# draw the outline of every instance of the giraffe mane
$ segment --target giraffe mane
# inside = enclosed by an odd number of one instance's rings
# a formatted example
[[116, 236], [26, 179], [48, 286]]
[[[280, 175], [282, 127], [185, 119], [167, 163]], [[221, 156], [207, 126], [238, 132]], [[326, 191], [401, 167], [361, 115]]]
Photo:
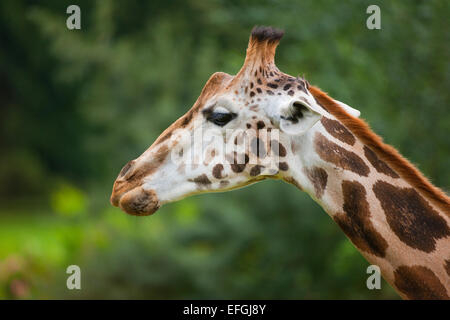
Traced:
[[450, 217], [450, 199], [445, 192], [435, 186], [410, 162], [406, 159], [393, 147], [383, 142], [382, 138], [373, 132], [368, 124], [362, 119], [351, 116], [340, 107], [332, 98], [315, 86], [310, 86], [309, 90], [319, 104], [325, 108], [328, 112], [334, 116], [341, 122], [366, 145], [370, 148], [384, 161], [390, 165], [408, 182], [415, 187], [430, 199]]

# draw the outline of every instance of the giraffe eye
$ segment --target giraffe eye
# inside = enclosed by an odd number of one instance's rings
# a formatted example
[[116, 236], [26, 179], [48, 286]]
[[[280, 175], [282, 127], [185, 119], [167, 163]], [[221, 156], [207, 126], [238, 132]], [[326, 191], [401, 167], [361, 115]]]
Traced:
[[228, 113], [214, 112], [206, 119], [209, 121], [219, 126], [223, 126], [225, 125], [233, 119], [236, 115], [233, 113]]
[[203, 114], [207, 121], [209, 121], [219, 126], [224, 126], [229, 122], [238, 116], [237, 115], [237, 114], [229, 111], [227, 108], [219, 106], [215, 107], [215, 105], [212, 106], [202, 111]]

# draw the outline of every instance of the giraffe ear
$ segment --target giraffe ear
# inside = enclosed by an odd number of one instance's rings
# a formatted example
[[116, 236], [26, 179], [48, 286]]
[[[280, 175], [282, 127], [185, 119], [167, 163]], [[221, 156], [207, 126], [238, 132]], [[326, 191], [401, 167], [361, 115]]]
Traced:
[[334, 100], [337, 104], [341, 106], [347, 113], [354, 117], [359, 117], [361, 113], [360, 111], [351, 107], [344, 103], [337, 100]]
[[295, 100], [290, 103], [287, 108], [282, 108], [280, 111], [280, 129], [284, 132], [291, 135], [302, 135], [312, 127], [315, 123], [321, 119], [322, 115], [320, 111], [308, 105], [302, 101]]

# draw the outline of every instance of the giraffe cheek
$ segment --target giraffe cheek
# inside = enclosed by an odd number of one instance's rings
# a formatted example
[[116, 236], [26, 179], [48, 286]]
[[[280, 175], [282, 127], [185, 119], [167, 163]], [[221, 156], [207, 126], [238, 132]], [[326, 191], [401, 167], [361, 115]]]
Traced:
[[152, 190], [143, 190], [142, 187], [138, 187], [126, 193], [126, 194], [121, 197], [119, 205], [122, 210], [131, 215], [143, 216], [152, 214], [158, 210], [160, 206], [156, 193]]

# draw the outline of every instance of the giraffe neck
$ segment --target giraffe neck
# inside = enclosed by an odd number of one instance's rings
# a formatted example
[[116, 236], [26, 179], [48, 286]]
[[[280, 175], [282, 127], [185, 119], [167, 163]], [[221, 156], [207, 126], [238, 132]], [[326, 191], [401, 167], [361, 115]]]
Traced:
[[292, 177], [294, 182], [302, 182], [300, 187], [319, 203], [344, 232], [355, 246], [370, 263], [379, 266], [384, 278], [405, 298], [450, 298], [450, 221], [448, 213], [444, 212], [413, 185], [404, 179], [372, 150], [337, 120], [324, 117], [309, 133], [292, 141], [291, 146], [296, 159]]

